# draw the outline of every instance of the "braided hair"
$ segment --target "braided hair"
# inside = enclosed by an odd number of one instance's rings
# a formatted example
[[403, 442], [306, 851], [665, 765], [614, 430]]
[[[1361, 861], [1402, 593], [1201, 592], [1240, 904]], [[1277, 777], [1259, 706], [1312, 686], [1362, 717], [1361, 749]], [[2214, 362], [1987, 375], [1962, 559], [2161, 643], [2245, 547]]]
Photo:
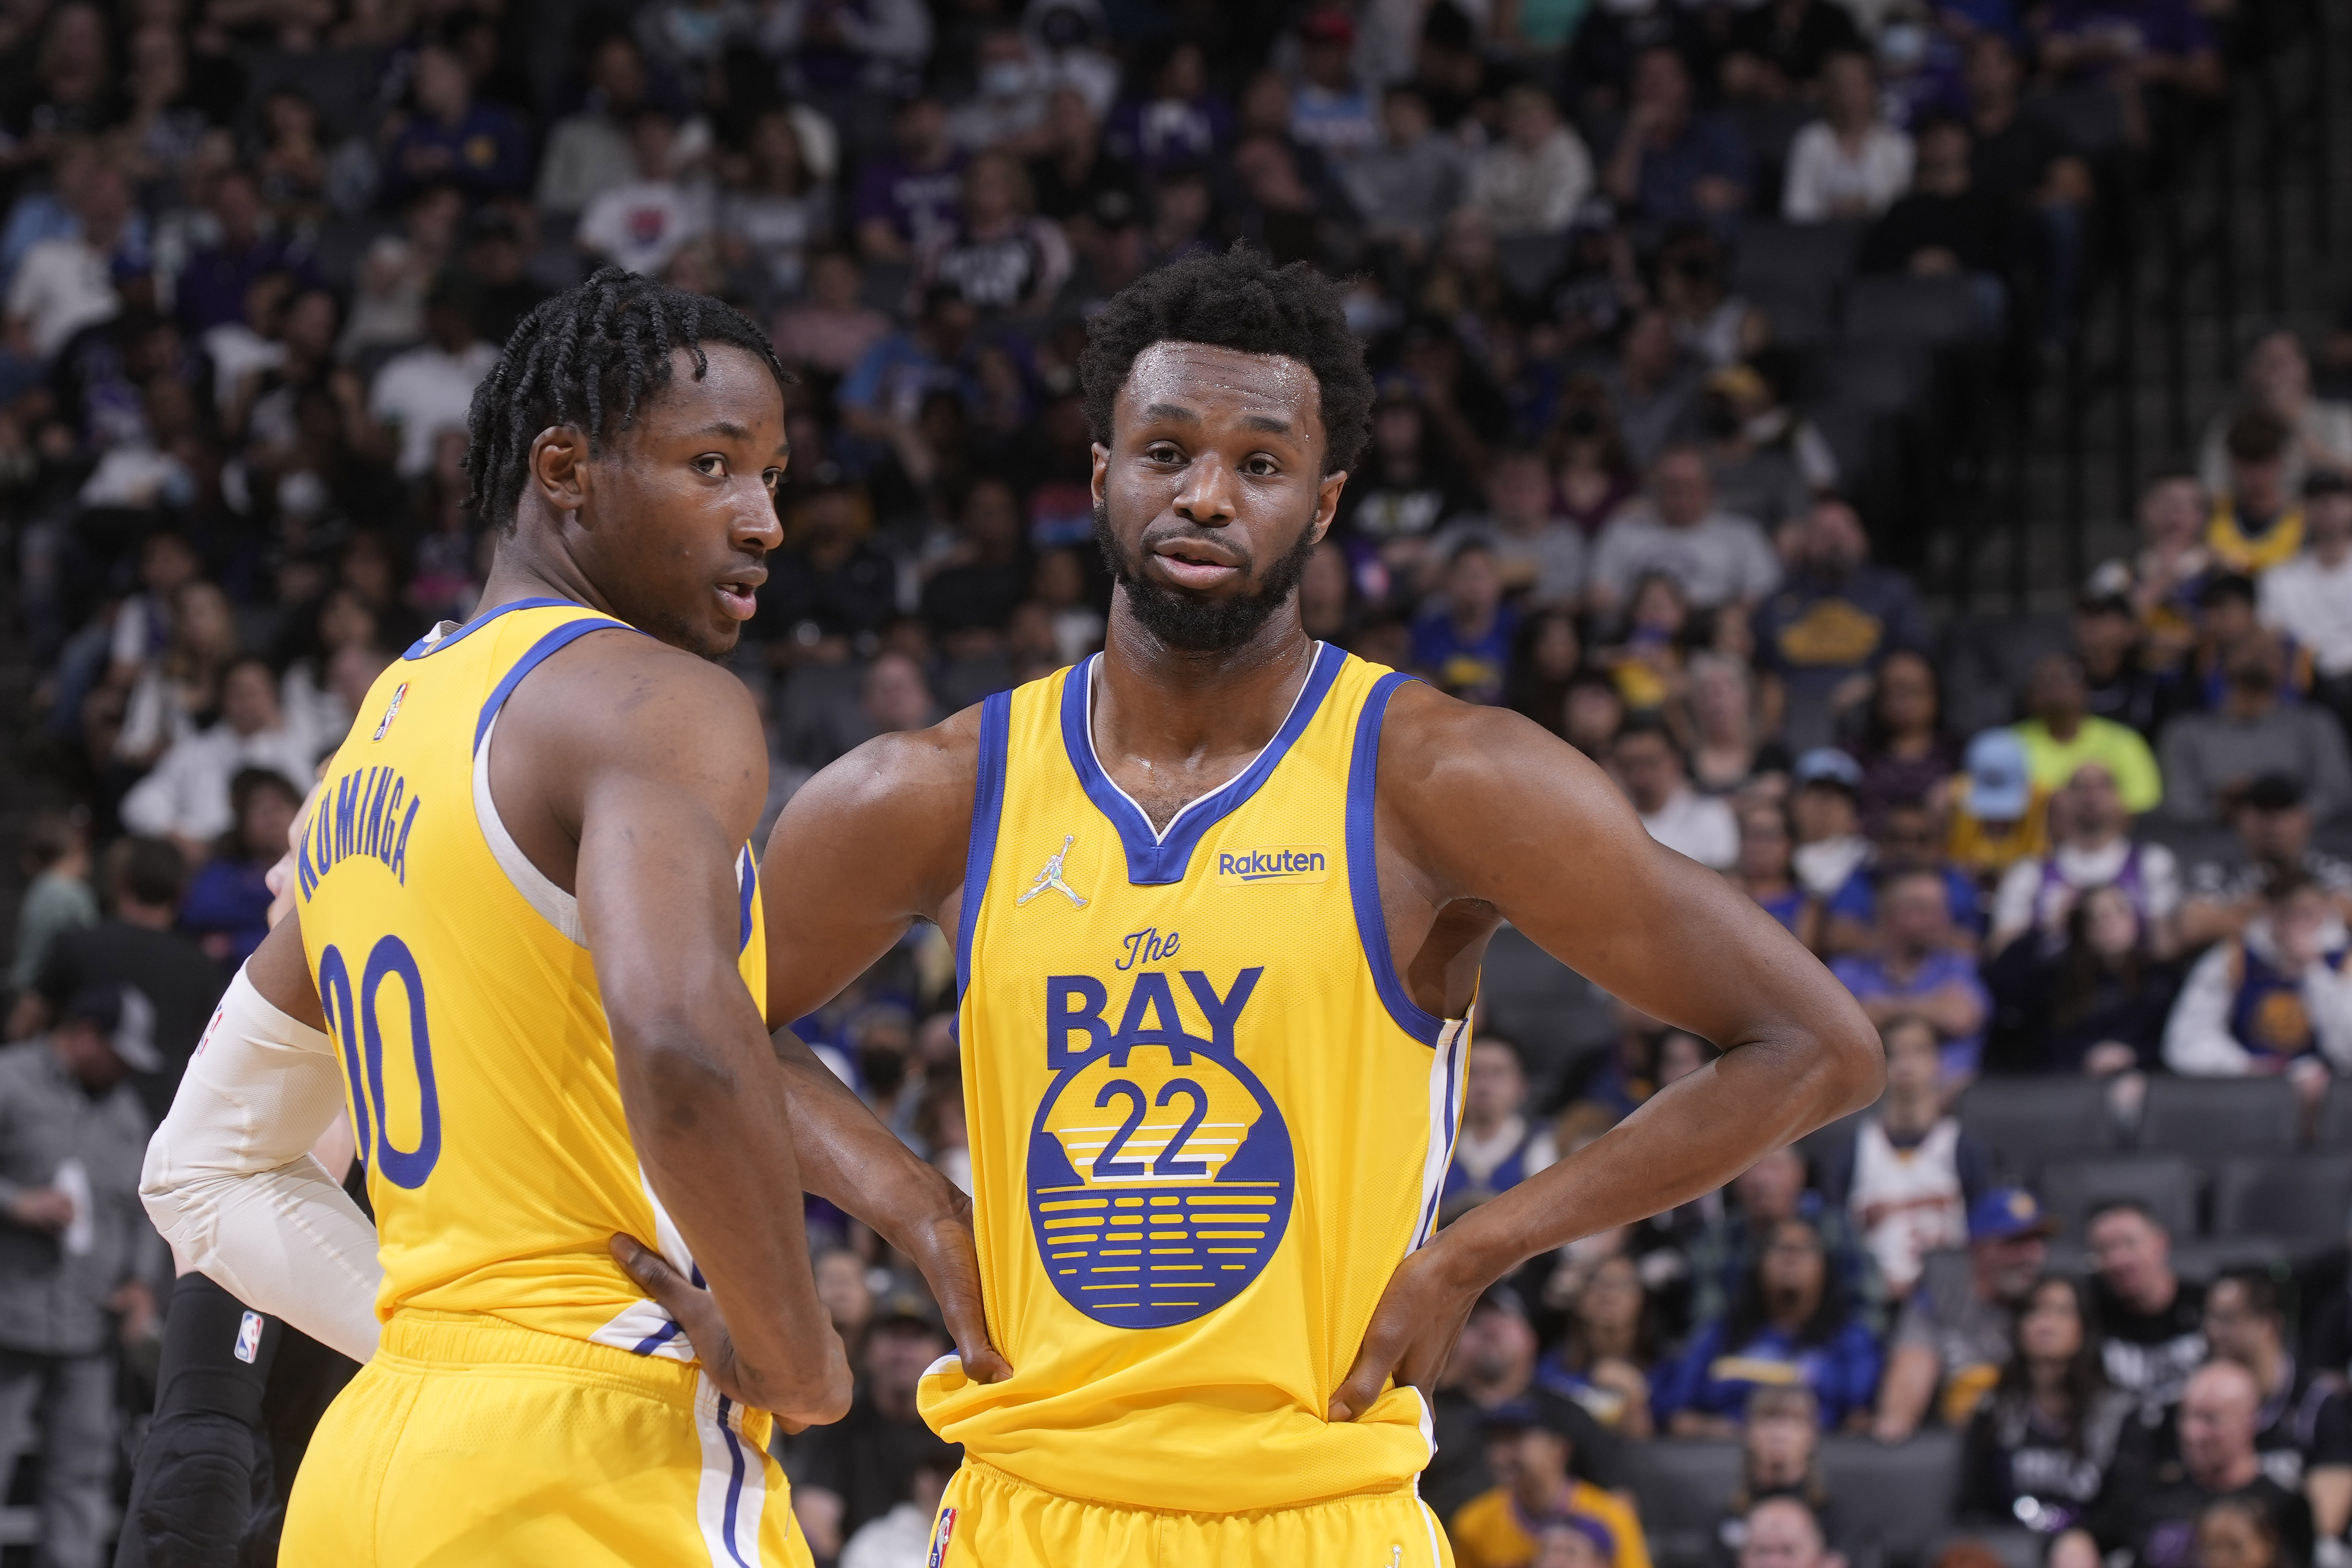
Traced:
[[528, 475], [530, 447], [541, 430], [569, 425], [587, 433], [591, 455], [601, 455], [608, 440], [632, 426], [640, 408], [672, 378], [671, 351], [683, 347], [692, 358], [696, 380], [708, 374], [707, 344], [735, 346], [763, 362], [782, 387], [793, 381], [764, 333], [740, 312], [717, 300], [675, 289], [616, 267], [605, 267], [574, 288], [539, 305], [518, 325], [495, 367], [475, 390], [467, 416], [468, 510], [511, 532]]

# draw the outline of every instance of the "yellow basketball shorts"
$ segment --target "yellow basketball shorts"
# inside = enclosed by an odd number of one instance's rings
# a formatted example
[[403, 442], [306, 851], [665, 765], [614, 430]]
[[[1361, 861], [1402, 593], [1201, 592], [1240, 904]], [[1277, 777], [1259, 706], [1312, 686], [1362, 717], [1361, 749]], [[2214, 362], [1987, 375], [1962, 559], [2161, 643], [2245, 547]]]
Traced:
[[810, 1568], [812, 1557], [793, 1519], [786, 1480], [766, 1451], [772, 1418], [731, 1404], [692, 1365], [542, 1333], [482, 1316], [404, 1311], [386, 1323], [380, 1351], [332, 1404], [315, 1432], [292, 1492], [280, 1552], [286, 1568], [539, 1568], [669, 1564], [726, 1568]]
[[926, 1568], [1453, 1568], [1453, 1556], [1438, 1520], [1412, 1489], [1345, 1497], [1294, 1508], [1222, 1515], [1118, 1508], [1072, 1500], [1032, 1486], [984, 1464], [968, 1460], [950, 1481], [935, 1521]]

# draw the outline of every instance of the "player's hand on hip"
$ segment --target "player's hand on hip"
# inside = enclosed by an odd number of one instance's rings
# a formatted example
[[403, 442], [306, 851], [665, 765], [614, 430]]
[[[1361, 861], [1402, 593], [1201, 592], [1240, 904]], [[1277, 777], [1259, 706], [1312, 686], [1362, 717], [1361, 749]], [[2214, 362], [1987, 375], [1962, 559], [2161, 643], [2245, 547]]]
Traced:
[[[612, 1255], [629, 1278], [676, 1321], [692, 1346], [701, 1368], [723, 1395], [748, 1408], [763, 1409], [769, 1405], [753, 1391], [754, 1375], [740, 1356], [732, 1335], [713, 1294], [678, 1273], [659, 1253], [626, 1235], [614, 1235], [607, 1245]], [[814, 1353], [823, 1355], [828, 1347], [813, 1347]], [[787, 1429], [798, 1431], [800, 1426], [786, 1422]]]
[[1327, 1416], [1333, 1421], [1355, 1420], [1370, 1409], [1392, 1376], [1398, 1385], [1412, 1384], [1428, 1398], [1485, 1283], [1465, 1282], [1448, 1265], [1452, 1262], [1441, 1242], [1433, 1242], [1407, 1257], [1392, 1276], [1372, 1316], [1355, 1362], [1332, 1397]]
[[957, 1191], [952, 1209], [911, 1228], [901, 1240], [929, 1283], [946, 1326], [953, 1339], [964, 1374], [977, 1383], [994, 1384], [1011, 1376], [1013, 1370], [1006, 1357], [993, 1345], [986, 1319], [968, 1197]]

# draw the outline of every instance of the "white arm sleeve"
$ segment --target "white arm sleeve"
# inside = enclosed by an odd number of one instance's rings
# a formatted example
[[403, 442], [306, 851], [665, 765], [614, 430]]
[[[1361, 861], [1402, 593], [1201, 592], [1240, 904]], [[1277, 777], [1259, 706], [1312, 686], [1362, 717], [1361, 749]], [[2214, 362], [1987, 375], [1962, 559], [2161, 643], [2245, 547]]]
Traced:
[[375, 1228], [309, 1150], [344, 1109], [340, 1065], [330, 1036], [301, 1024], [266, 1001], [242, 969], [232, 983], [147, 1152], [140, 1187], [148, 1213], [179, 1255], [244, 1302], [362, 1362], [373, 1357], [381, 1332], [373, 1304], [382, 1279]]
[[2182, 1076], [2240, 1076], [2245, 1074], [2252, 1057], [2228, 1031], [2230, 1007], [2237, 987], [2235, 951], [2228, 942], [2210, 948], [2192, 969], [2168, 1019], [2163, 1043], [2163, 1057], [2168, 1067]]

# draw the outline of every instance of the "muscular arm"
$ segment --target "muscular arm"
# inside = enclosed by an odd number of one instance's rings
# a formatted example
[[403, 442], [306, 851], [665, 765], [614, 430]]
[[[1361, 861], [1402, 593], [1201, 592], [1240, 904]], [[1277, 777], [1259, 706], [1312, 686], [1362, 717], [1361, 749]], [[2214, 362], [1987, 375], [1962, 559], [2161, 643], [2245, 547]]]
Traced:
[[1793, 938], [1719, 876], [1654, 844], [1605, 775], [1569, 747], [1517, 716], [1460, 704], [1420, 686], [1399, 690], [1383, 731], [1379, 779], [1381, 898], [1400, 952], [1429, 934], [1404, 978], [1422, 1006], [1460, 1016], [1478, 945], [1451, 941], [1458, 921], [1507, 918], [1545, 950], [1635, 1008], [1719, 1044], [1724, 1055], [1657, 1095], [1603, 1137], [1471, 1212], [1401, 1269], [1368, 1334], [1364, 1356], [1335, 1401], [1335, 1416], [1362, 1412], [1392, 1366], [1401, 1380], [1426, 1385], [1478, 1290], [1531, 1255], [1664, 1210], [1722, 1185], [1766, 1152], [1876, 1097], [1884, 1078], [1878, 1039], [1851, 996]]
[[967, 1200], [937, 1169], [919, 1160], [784, 1026], [823, 1005], [880, 957], [918, 918], [948, 919], [963, 879], [976, 767], [978, 713], [971, 710], [930, 730], [879, 737], [825, 770], [796, 794], [775, 824], [761, 867], [769, 959], [768, 1016], [784, 1080], [793, 1137], [805, 1186], [866, 1223], [924, 1268], [970, 1374], [987, 1383], [1009, 1371], [991, 1345], [982, 1317]]
[[555, 658], [508, 706], [493, 742], [492, 780], [502, 807], [542, 831], [549, 822], [576, 842], [576, 898], [614, 1041], [619, 1087], [633, 1140], [649, 1182], [704, 1272], [732, 1342], [733, 1377], [746, 1401], [796, 1421], [835, 1420], [846, 1406], [851, 1385], [844, 1351], [814, 1291], [803, 1227], [798, 1163], [763, 1020], [736, 972], [740, 915], [733, 866], [757, 819], [766, 784], [760, 725], [747, 693], [724, 671], [646, 639], [616, 633], [588, 637]]

